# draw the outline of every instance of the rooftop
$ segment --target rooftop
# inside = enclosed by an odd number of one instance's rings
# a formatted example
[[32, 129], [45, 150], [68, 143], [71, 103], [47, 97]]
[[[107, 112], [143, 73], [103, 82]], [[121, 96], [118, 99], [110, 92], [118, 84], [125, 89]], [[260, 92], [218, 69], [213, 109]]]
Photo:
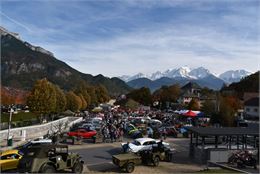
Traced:
[[201, 88], [197, 83], [193, 82], [190, 82], [186, 84], [181, 88], [183, 90], [190, 89], [194, 88], [192, 89], [201, 89]]
[[255, 97], [250, 99], [246, 101], [245, 101], [244, 105], [247, 106], [257, 106], [258, 108], [259, 104], [259, 97]]
[[201, 136], [206, 136], [227, 135], [254, 135], [259, 136], [259, 127], [257, 128], [252, 128], [246, 127], [248, 128], [234, 127], [224, 127], [220, 128], [210, 127], [187, 127], [188, 130], [194, 133], [196, 133], [200, 135]]

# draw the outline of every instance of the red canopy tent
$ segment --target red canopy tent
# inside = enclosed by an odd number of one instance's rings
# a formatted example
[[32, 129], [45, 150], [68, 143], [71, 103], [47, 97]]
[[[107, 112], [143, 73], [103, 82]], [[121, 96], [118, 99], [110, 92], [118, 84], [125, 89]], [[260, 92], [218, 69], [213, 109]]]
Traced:
[[196, 117], [198, 115], [195, 113], [191, 111], [193, 110], [190, 110], [182, 115], [190, 117]]

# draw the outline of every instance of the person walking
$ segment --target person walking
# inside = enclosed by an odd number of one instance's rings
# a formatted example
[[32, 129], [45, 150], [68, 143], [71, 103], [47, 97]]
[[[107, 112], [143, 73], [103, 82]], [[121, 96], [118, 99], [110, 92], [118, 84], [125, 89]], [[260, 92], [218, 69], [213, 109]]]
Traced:
[[167, 131], [165, 127], [163, 129], [163, 133], [162, 134], [165, 141], [167, 137]]

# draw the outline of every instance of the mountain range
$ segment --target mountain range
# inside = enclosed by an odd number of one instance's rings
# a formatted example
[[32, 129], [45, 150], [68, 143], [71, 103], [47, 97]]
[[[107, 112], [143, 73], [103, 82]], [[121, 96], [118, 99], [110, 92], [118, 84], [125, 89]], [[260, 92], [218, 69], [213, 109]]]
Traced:
[[105, 86], [111, 95], [116, 95], [126, 93], [132, 89], [130, 88], [139, 88], [144, 86], [148, 87], [153, 91], [159, 88], [163, 85], [170, 85], [178, 83], [178, 84], [182, 85], [190, 81], [196, 82], [203, 87], [206, 87], [214, 89], [220, 89], [224, 83], [228, 84], [233, 82], [237, 82], [242, 78], [250, 74], [250, 73], [244, 70], [228, 71], [217, 76], [212, 73], [207, 69], [203, 67], [192, 69], [186, 66], [174, 69], [170, 69], [163, 72], [158, 71], [148, 75], [140, 73], [133, 76], [124, 75], [118, 78], [117, 77], [109, 78], [102, 75], [93, 76], [90, 74], [85, 74], [78, 71], [56, 58], [53, 53], [39, 46], [35, 46], [21, 39], [18, 33], [11, 32], [0, 26], [1, 44], [1, 79], [2, 77], [1, 85], [3, 86], [17, 89], [30, 90], [34, 84], [36, 80], [46, 78], [53, 83], [58, 85], [65, 90], [71, 90], [82, 81], [85, 81], [89, 84], [94, 85], [101, 84]]
[[213, 89], [220, 89], [223, 85], [224, 84], [229, 84], [235, 82], [237, 82], [242, 78], [251, 74], [250, 72], [243, 70], [231, 70], [223, 73], [218, 76], [213, 74], [207, 69], [203, 67], [200, 67], [192, 69], [186, 66], [174, 69], [170, 69], [163, 72], [158, 71], [148, 75], [141, 73], [131, 76], [126, 75], [119, 77], [121, 79], [125, 81], [130, 86], [134, 88], [139, 88], [144, 86], [148, 87], [153, 91], [159, 88], [163, 85], [168, 85], [175, 84], [177, 83], [181, 85], [187, 83], [188, 81], [192, 81], [197, 83], [203, 87], [207, 87]]
[[2, 79], [1, 84], [2, 86], [15, 88], [17, 89], [30, 90], [36, 81], [43, 78], [47, 78], [48, 80], [66, 90], [71, 90], [78, 84], [82, 81], [86, 81], [89, 85], [96, 85], [101, 84], [105, 86], [111, 95], [118, 95], [123, 93], [127, 93], [131, 88], [123, 81], [116, 77], [112, 78], [105, 77], [102, 75], [93, 76], [89, 74], [85, 74], [78, 71], [74, 69], [65, 63], [55, 58], [53, 53], [38, 46], [34, 46], [31, 44], [20, 39], [19, 34], [8, 31], [2, 27], [0, 28], [1, 40], [1, 75]]

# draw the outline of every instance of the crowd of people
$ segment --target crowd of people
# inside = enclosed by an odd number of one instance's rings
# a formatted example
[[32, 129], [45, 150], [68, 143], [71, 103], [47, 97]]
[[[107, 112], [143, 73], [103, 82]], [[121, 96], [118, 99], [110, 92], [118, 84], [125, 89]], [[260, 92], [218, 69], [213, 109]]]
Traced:
[[[102, 142], [112, 142], [123, 141], [123, 137], [127, 136], [131, 133], [131, 135], [136, 135], [131, 132], [135, 132], [137, 136], [131, 136], [131, 138], [138, 138], [144, 136], [142, 135], [147, 135], [148, 137], [157, 139], [159, 138], [166, 139], [169, 133], [166, 129], [166, 127], [171, 127], [176, 128], [175, 137], [179, 133], [183, 133], [186, 131], [183, 128], [185, 125], [194, 124], [195, 121], [188, 118], [186, 120], [182, 118], [180, 120], [175, 114], [159, 111], [147, 111], [143, 112], [124, 110], [117, 111], [109, 111], [89, 114], [85, 119], [87, 120], [92, 118], [96, 118], [96, 117], [100, 118], [100, 122], [99, 129], [97, 130], [102, 137]], [[156, 120], [160, 123], [152, 124], [151, 121]], [[140, 129], [140, 125], [144, 125], [142, 130]], [[139, 128], [139, 134], [137, 134], [138, 130]]]

